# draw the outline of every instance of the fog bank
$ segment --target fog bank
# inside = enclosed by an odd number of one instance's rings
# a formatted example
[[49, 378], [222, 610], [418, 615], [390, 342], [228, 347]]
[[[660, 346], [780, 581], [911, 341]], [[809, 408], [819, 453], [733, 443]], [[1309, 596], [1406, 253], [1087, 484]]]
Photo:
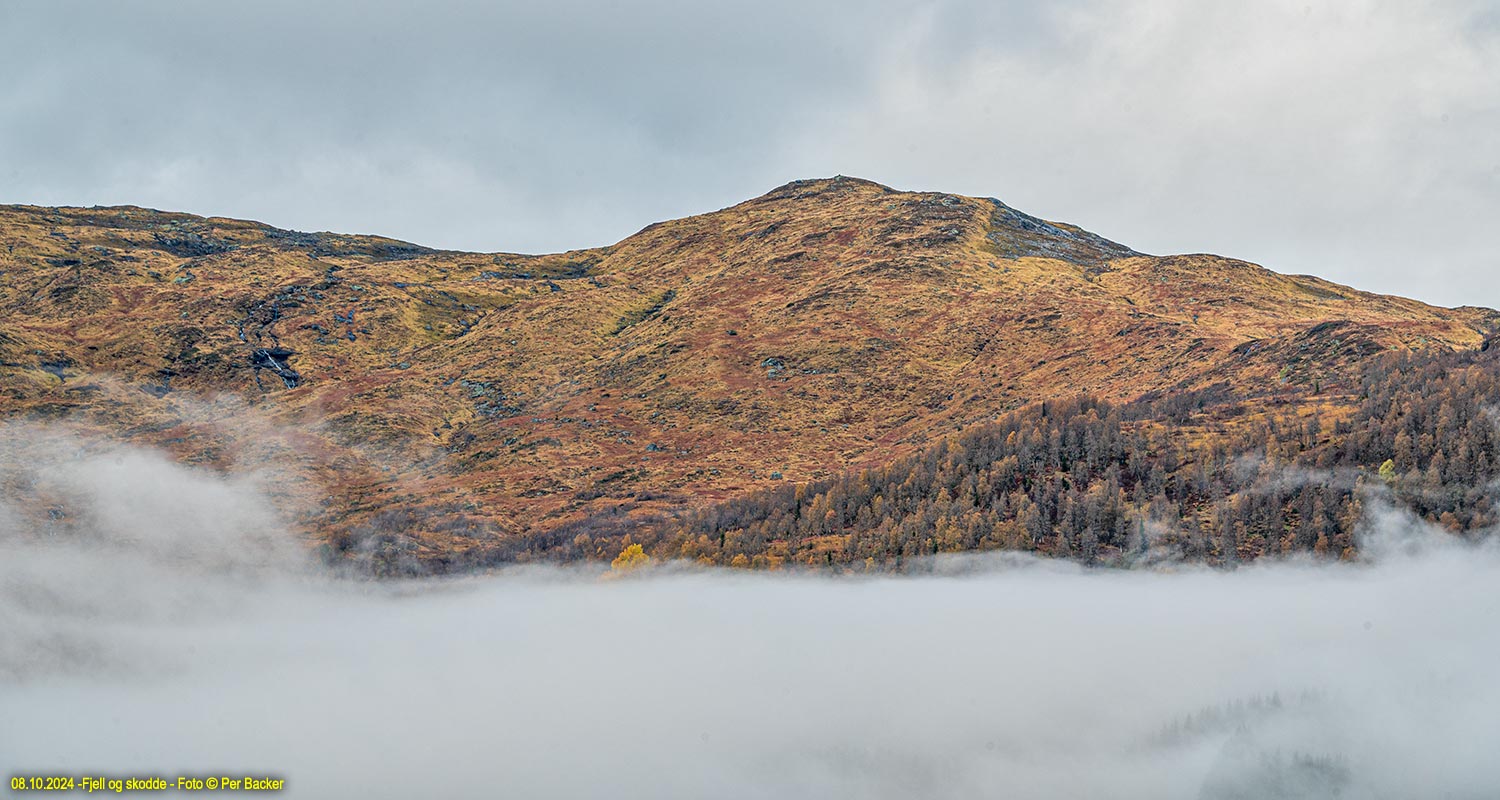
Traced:
[[[9, 774], [272, 774], [287, 778], [290, 797], [1011, 798], [1493, 797], [1500, 781], [1500, 688], [1492, 675], [1500, 659], [1500, 558], [1494, 548], [1435, 543], [1412, 522], [1388, 517], [1375, 564], [1282, 563], [1234, 571], [1101, 572], [1015, 557], [971, 560], [952, 576], [858, 579], [721, 572], [678, 572], [600, 581], [597, 571], [519, 570], [451, 582], [372, 584], [326, 578], [265, 532], [277, 524], [253, 479], [210, 477], [147, 453], [116, 449], [7, 464], [0, 521], [0, 769]], [[35, 522], [35, 498], [50, 497], [73, 528], [48, 532]]]

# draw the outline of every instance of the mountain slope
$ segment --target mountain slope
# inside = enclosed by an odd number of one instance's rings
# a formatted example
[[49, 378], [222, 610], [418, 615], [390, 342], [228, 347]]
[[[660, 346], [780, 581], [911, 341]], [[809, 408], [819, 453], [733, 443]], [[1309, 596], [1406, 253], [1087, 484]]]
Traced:
[[444, 252], [377, 237], [297, 233], [254, 223], [135, 209], [0, 208], [0, 383], [0, 411], [13, 416], [63, 417], [169, 449], [179, 457], [225, 467], [271, 457], [298, 477], [283, 486], [309, 538], [350, 550], [375, 548], [435, 567], [536, 555], [536, 537], [580, 520], [694, 508], [772, 486], [890, 462], [959, 429], [1040, 399], [1086, 393], [1112, 401], [1227, 384], [1248, 397], [1348, 394], [1369, 355], [1388, 350], [1475, 350], [1500, 321], [1488, 308], [1443, 309], [1208, 255], [1150, 257], [1071, 226], [1030, 217], [995, 200], [893, 190], [861, 179], [835, 178], [791, 183], [729, 209], [651, 226], [613, 246], [544, 256]]

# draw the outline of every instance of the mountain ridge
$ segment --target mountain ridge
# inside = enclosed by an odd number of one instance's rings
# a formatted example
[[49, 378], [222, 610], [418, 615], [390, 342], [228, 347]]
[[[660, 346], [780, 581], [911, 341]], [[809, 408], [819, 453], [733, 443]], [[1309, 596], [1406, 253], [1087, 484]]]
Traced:
[[317, 456], [297, 469], [332, 502], [296, 522], [312, 541], [397, 539], [418, 563], [455, 564], [505, 550], [504, 541], [603, 514], [662, 513], [719, 501], [785, 482], [805, 482], [908, 455], [926, 443], [1042, 399], [1087, 394], [1114, 401], [1228, 384], [1255, 396], [1348, 394], [1368, 358], [1389, 350], [1477, 351], [1500, 324], [1500, 313], [1480, 308], [1445, 309], [1210, 255], [1148, 256], [1072, 225], [1039, 220], [993, 199], [897, 190], [859, 178], [797, 180], [718, 211], [655, 223], [613, 245], [540, 255], [437, 250], [382, 237], [289, 231], [246, 221], [136, 209], [0, 206], [6, 322], [0, 325], [0, 411], [12, 417], [63, 416], [224, 468], [227, 435], [184, 420], [180, 407], [193, 398], [230, 394], [287, 429], [304, 429]]

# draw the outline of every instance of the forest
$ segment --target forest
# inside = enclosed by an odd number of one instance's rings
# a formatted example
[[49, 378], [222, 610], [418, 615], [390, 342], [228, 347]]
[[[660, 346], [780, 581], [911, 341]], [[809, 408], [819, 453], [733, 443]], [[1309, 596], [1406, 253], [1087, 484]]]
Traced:
[[632, 544], [659, 558], [737, 567], [774, 568], [787, 564], [850, 570], [897, 570], [919, 555], [1000, 549], [1023, 551], [1109, 567], [1177, 559], [1229, 566], [1267, 556], [1310, 553], [1329, 558], [1355, 559], [1368, 504], [1392, 504], [1460, 536], [1481, 537], [1495, 524], [1500, 348], [1465, 352], [1388, 352], [1365, 359], [1359, 378], [1334, 395], [1317, 386], [1275, 386], [1249, 392], [1223, 384], [1115, 404], [1087, 396], [1040, 402], [963, 431], [886, 466], [850, 471], [822, 481], [775, 487], [719, 504], [646, 520], [623, 513], [588, 519], [528, 542], [519, 559], [545, 551], [553, 558], [608, 559]]

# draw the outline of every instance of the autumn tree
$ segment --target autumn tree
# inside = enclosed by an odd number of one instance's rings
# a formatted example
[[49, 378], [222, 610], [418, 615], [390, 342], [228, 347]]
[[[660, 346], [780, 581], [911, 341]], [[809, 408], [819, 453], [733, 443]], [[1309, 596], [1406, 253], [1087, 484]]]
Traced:
[[611, 563], [611, 570], [618, 575], [632, 572], [648, 565], [651, 560], [650, 556], [644, 552], [643, 546], [638, 543], [633, 543], [626, 546]]

